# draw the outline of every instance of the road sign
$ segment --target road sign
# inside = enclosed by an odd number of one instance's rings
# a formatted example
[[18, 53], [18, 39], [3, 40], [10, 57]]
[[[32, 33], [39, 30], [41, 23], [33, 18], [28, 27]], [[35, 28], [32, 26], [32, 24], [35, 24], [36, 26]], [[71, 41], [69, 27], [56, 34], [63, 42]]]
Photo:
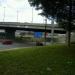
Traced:
[[35, 38], [41, 38], [42, 36], [42, 32], [35, 32], [34, 35]]

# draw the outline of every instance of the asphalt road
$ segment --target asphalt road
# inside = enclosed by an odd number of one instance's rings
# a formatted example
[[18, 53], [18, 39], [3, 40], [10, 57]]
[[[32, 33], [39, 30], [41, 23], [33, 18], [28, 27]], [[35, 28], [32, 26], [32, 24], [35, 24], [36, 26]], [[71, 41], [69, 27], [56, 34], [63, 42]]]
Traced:
[[[25, 48], [26, 47], [27, 48], [36, 46], [36, 42], [23, 42], [25, 43], [21, 42], [13, 42], [13, 44], [8, 45], [4, 44], [3, 45], [1, 41], [0, 44], [0, 51], [6, 51], [14, 49], [12, 50], [14, 50], [18, 48]], [[46, 42], [46, 45], [50, 44], [50, 42]], [[44, 42], [43, 43], [44, 45]]]
[[31, 47], [35, 46], [35, 43], [33, 42], [28, 42], [24, 43], [14, 42], [14, 43], [10, 45], [2, 44], [0, 41], [0, 50], [5, 49], [17, 48], [26, 47]]

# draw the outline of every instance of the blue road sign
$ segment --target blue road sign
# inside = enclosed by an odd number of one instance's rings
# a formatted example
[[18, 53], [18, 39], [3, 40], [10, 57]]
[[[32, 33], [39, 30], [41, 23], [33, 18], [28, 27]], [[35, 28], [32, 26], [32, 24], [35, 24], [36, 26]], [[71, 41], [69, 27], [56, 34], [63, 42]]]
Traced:
[[42, 32], [35, 32], [34, 35], [35, 38], [41, 38], [42, 36]]

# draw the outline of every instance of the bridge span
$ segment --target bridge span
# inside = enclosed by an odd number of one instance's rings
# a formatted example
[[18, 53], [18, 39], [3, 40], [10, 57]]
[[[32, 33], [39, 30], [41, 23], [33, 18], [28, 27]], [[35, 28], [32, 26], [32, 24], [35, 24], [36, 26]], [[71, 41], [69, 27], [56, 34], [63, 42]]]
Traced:
[[[47, 24], [46, 26], [46, 24], [34, 23], [27, 23], [13, 22], [0, 22], [0, 29], [6, 29], [19, 30], [32, 31], [38, 31], [45, 32], [46, 31], [51, 33], [52, 27], [52, 25], [51, 24]], [[59, 28], [57, 25], [53, 27], [54, 31], [54, 33], [61, 33], [61, 34], [66, 32], [63, 28]], [[46, 27], [46, 28], [45, 29], [45, 27]]]
[[47, 24], [33, 23], [27, 23], [13, 22], [0, 22], [0, 29], [4, 29], [5, 31], [6, 37], [10, 38], [10, 36], [13, 37], [15, 37], [15, 31], [18, 30], [30, 31], [39, 32], [37, 31], [42, 32], [47, 32], [51, 33], [53, 28], [54, 32], [54, 33], [58, 33], [63, 34], [67, 32], [62, 28], [59, 28], [57, 25], [53, 26], [51, 24]]

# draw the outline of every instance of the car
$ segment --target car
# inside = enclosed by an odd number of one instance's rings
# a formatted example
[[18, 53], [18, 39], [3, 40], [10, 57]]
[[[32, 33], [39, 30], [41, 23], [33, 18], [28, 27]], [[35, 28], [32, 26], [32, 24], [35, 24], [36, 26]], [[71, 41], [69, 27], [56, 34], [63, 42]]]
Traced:
[[2, 44], [10, 45], [14, 42], [12, 40], [6, 39], [8, 40], [4, 40], [3, 39]]
[[43, 43], [38, 41], [37, 43], [36, 41], [36, 46], [43, 46]]

